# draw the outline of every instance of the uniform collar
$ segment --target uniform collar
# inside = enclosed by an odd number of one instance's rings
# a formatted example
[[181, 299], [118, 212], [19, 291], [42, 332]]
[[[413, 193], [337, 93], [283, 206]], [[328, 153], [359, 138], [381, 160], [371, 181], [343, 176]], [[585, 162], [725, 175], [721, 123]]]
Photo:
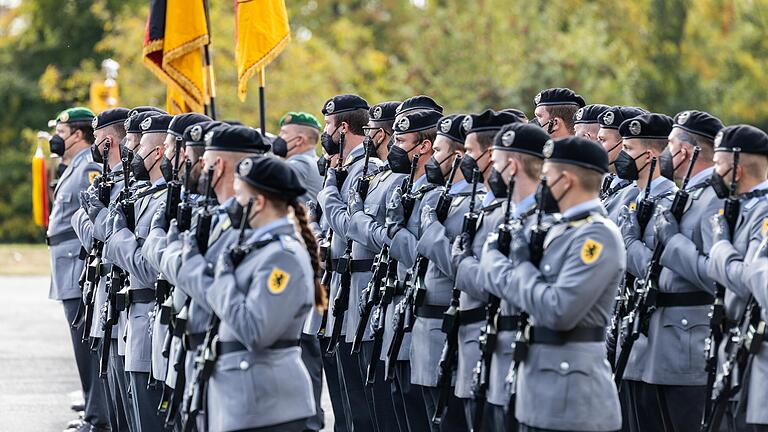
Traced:
[[307, 156], [315, 158], [317, 157], [314, 149], [312, 148], [302, 153], [295, 154], [287, 159], [292, 159], [301, 156]]
[[614, 174], [612, 178], [611, 185], [608, 187], [613, 188], [620, 184], [624, 183], [628, 183], [628, 181], [620, 178], [616, 175]]
[[76, 166], [84, 159], [90, 154], [90, 148], [85, 148], [79, 152], [75, 155], [72, 161], [71, 166]]
[[268, 234], [278, 231], [282, 234], [282, 231], [288, 231], [287, 228], [290, 227], [291, 232], [294, 228], [292, 222], [286, 217], [282, 217], [267, 224], [263, 226], [257, 228], [253, 230], [249, 237], [250, 240], [254, 240], [256, 241], [264, 239], [268, 237]]
[[160, 186], [165, 184], [166, 182], [164, 177], [160, 177], [158, 180], [151, 184], [154, 186]]
[[422, 185], [426, 183], [426, 175], [424, 174], [414, 181], [411, 190], [411, 192], [418, 190]]
[[531, 193], [519, 202], [514, 204], [513, 209], [513, 217], [517, 218], [518, 217], [527, 211], [535, 205], [535, 193]]
[[703, 170], [695, 175], [691, 177], [685, 190], [689, 190], [699, 184], [702, 183], [711, 177], [712, 172], [714, 169], [714, 167], [710, 167]]
[[[662, 176], [659, 176], [651, 182], [650, 196], [653, 197], [660, 195], [674, 188], [675, 186], [674, 182]], [[645, 189], [646, 188], [642, 188], [636, 198], [636, 203], [644, 199]], [[636, 187], [638, 185], [635, 183]]]
[[362, 142], [359, 144], [350, 151], [345, 160], [345, 165], [346, 165], [350, 164], [352, 160], [361, 155], [364, 153], [364, 146]]
[[448, 192], [450, 193], [448, 194], [456, 194], [461, 192], [470, 184], [464, 179], [461, 180], [453, 184]]
[[574, 216], [578, 214], [585, 213], [594, 210], [599, 210], [603, 208], [600, 200], [596, 198], [581, 203], [574, 206], [568, 209], [562, 213], [562, 218], [568, 218]]
[[[744, 202], [743, 207], [745, 210], [749, 210], [757, 204], [760, 200], [765, 199], [767, 195], [760, 197], [755, 197], [748, 200]], [[766, 180], [752, 188], [749, 192], [752, 192], [758, 190], [764, 189], [768, 189], [768, 180]]]

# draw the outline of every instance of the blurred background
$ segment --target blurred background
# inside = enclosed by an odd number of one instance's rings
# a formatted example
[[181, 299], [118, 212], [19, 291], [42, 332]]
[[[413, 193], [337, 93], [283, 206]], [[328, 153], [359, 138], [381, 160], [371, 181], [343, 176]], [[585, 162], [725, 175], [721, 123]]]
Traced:
[[[577, 0], [548, 2], [496, 0], [286, 0], [293, 39], [284, 52], [266, 69], [267, 131], [276, 132], [278, 119], [288, 110], [304, 110], [319, 116], [323, 101], [337, 93], [354, 91], [373, 103], [424, 93], [435, 97], [450, 113], [516, 107], [532, 115], [534, 95], [541, 89], [554, 86], [570, 87], [585, 97], [588, 103], [631, 104], [671, 115], [686, 108], [704, 109], [721, 117], [726, 124], [750, 123], [768, 130], [768, 0]], [[94, 100], [115, 97], [121, 106], [165, 105], [166, 88], [142, 63], [142, 48], [149, 2], [145, 0], [0, 0], [0, 244], [0, 273], [25, 273], [25, 263], [37, 261], [35, 254], [48, 253], [19, 243], [43, 243], [43, 231], [32, 222], [31, 161], [37, 145], [37, 132], [48, 130], [47, 123], [62, 109], [76, 105], [94, 106]], [[234, 9], [232, 0], [210, 0], [212, 53], [218, 86], [216, 102], [219, 120], [237, 119], [253, 127], [258, 125], [258, 79], [250, 80], [248, 98], [241, 104], [236, 95], [237, 78], [234, 57]], [[120, 65], [111, 89], [102, 63], [111, 58]]]

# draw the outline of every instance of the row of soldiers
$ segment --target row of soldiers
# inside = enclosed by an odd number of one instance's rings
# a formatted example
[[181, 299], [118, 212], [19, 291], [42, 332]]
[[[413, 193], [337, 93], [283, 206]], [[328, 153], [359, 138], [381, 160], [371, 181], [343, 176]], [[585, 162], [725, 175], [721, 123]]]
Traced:
[[[589, 105], [570, 89], [553, 88], [536, 95], [532, 120], [518, 109], [444, 115], [442, 107], [426, 95], [372, 105], [355, 94], [336, 95], [323, 105], [324, 126], [308, 113], [292, 112], [282, 117], [279, 137], [264, 136], [250, 127], [214, 122], [197, 113], [169, 116], [152, 107], [110, 110], [94, 117], [91, 150], [81, 146], [57, 186], [54, 214], [64, 225], [48, 230], [54, 266], [53, 291], [74, 324], [73, 341], [86, 395], [85, 428], [132, 430], [320, 430], [325, 426], [320, 397], [324, 374], [338, 431], [550, 431], [611, 431], [766, 430], [763, 344], [768, 260], [768, 135], [749, 125], [728, 126], [708, 113], [691, 110], [670, 117], [627, 106]], [[68, 137], [89, 141], [66, 126], [77, 113], [66, 111], [59, 116], [57, 148], [67, 148]], [[110, 415], [88, 414], [100, 401]], [[57, 216], [56, 206], [74, 210]], [[319, 138], [323, 155], [313, 153]]]

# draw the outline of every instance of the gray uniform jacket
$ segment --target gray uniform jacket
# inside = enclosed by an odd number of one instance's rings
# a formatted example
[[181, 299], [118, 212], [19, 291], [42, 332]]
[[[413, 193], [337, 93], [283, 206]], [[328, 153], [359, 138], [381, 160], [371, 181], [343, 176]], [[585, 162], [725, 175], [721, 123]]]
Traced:
[[[705, 340], [709, 335], [709, 306], [657, 307], [649, 322], [648, 353], [648, 363], [641, 380], [651, 384], [692, 386], [706, 384], [705, 357], [701, 354], [705, 348]], [[679, 224], [680, 232], [672, 237], [665, 247], [660, 261], [664, 267], [659, 278], [659, 291], [666, 293], [713, 292], [713, 282], [706, 274], [706, 252], [711, 247], [712, 239], [708, 218], [723, 206], [711, 187], [702, 187], [711, 170], [705, 170], [689, 183], [689, 198], [686, 210]]]
[[632, 182], [618, 178], [614, 173], [609, 175], [613, 177], [611, 183], [605, 195], [601, 200], [603, 205], [609, 216], [615, 223], [621, 208], [625, 204], [627, 189], [636, 189], [636, 186]]
[[[153, 289], [157, 278], [157, 272], [141, 253], [141, 248], [149, 232], [151, 220], [157, 207], [166, 196], [166, 190], [161, 190], [142, 198], [135, 204], [136, 224], [136, 230], [132, 232], [126, 228], [112, 234], [105, 244], [104, 251], [105, 256], [130, 273], [130, 290], [145, 289]], [[151, 372], [151, 334], [152, 322], [150, 316], [156, 302], [152, 301], [148, 303], [134, 303], [129, 306], [126, 335], [125, 368], [126, 372]], [[154, 186], [163, 184], [165, 180], [161, 179]], [[166, 370], [162, 369], [162, 377], [164, 378]]]
[[316, 201], [318, 192], [322, 189], [323, 183], [323, 177], [318, 174], [317, 163], [318, 157], [315, 153], [314, 148], [306, 152], [292, 156], [286, 160], [296, 171], [304, 188], [308, 191], [299, 198], [301, 202]]
[[[455, 271], [451, 261], [451, 249], [454, 238], [461, 232], [463, 217], [469, 206], [469, 197], [464, 194], [471, 186], [464, 180], [460, 184], [456, 184], [452, 189], [452, 194], [462, 194], [453, 197], [446, 219], [443, 223], [436, 221], [427, 226], [421, 225], [422, 234], [417, 245], [417, 252], [429, 260], [425, 277], [426, 292], [424, 299], [424, 305], [448, 307], [451, 302]], [[436, 387], [439, 373], [439, 362], [446, 337], [442, 330], [442, 319], [417, 316], [411, 335], [412, 340], [410, 356], [411, 364], [411, 382], [418, 385]], [[439, 196], [443, 193], [444, 188], [439, 188], [429, 193]]]
[[[322, 207], [323, 215], [333, 232], [330, 254], [333, 261], [344, 255], [348, 238], [347, 234], [349, 219], [347, 204], [349, 189], [355, 187], [363, 171], [364, 159], [364, 148], [361, 144], [353, 149], [345, 161], [348, 172], [347, 177], [343, 184], [336, 186], [326, 186], [318, 195], [318, 204]], [[359, 293], [352, 292], [355, 284], [351, 285], [349, 298], [351, 306], [345, 313], [344, 326], [341, 330], [341, 335], [346, 335], [349, 329], [354, 334], [359, 317], [356, 306]], [[329, 299], [329, 307], [326, 324], [327, 333], [330, 337], [330, 329], [334, 329], [333, 303], [340, 286], [341, 275], [334, 271], [332, 275]], [[369, 172], [373, 172], [377, 166], [373, 158], [369, 163]]]
[[[497, 250], [491, 251], [485, 245], [480, 258], [480, 268], [482, 281], [481, 285], [487, 292], [501, 298], [499, 312], [501, 316], [511, 316], [520, 314], [520, 309], [510, 302], [505, 300], [502, 293], [507, 289], [508, 281], [508, 274], [513, 271], [515, 267], [510, 259], [502, 256]], [[498, 330], [496, 345], [492, 357], [488, 385], [487, 402], [499, 406], [506, 407], [509, 402], [510, 392], [506, 383], [506, 378], [509, 370], [512, 365], [513, 355], [512, 346], [516, 332]], [[532, 195], [515, 204], [512, 217], [519, 220], [522, 224], [522, 228], [529, 232], [536, 222], [536, 216], [530, 212], [535, 208], [535, 199]], [[542, 224], [551, 224], [552, 216], [544, 215]]]
[[48, 237], [65, 236], [70, 235], [70, 238], [49, 246], [50, 251], [52, 275], [48, 298], [56, 300], [66, 300], [78, 298], [81, 294], [78, 282], [85, 262], [79, 259], [80, 242], [73, 229], [72, 220], [73, 215], [80, 209], [79, 198], [79, 193], [89, 187], [96, 175], [101, 174], [101, 167], [92, 161], [89, 149], [85, 149], [77, 154], [61, 176], [54, 191], [53, 207], [49, 219], [49, 225], [46, 233]]
[[[387, 236], [384, 227], [386, 216], [386, 200], [397, 186], [402, 184], [403, 175], [387, 170], [376, 175], [370, 184], [368, 194], [364, 202], [363, 211], [350, 215], [348, 224], [347, 237], [353, 240], [352, 258], [356, 260], [361, 259], [373, 259], [381, 250], [384, 243], [383, 238], [375, 239], [379, 235]], [[354, 327], [348, 324], [346, 342], [353, 342], [357, 326], [361, 318], [357, 312], [361, 291], [366, 288], [372, 277], [372, 272], [352, 272], [352, 286], [351, 293], [355, 293], [355, 298], [350, 293], [350, 300], [349, 307], [352, 312], [350, 316], [354, 316]], [[371, 340], [371, 328], [367, 325], [363, 340], [366, 341]]]
[[[296, 239], [293, 225], [286, 217], [253, 232], [248, 241], [262, 240], [272, 235], [278, 239], [250, 253], [234, 271], [218, 275], [213, 284], [205, 287], [203, 292], [191, 293], [196, 300], [203, 294], [205, 302], [221, 319], [218, 335], [220, 342], [237, 341], [248, 349], [219, 355], [208, 386], [207, 409], [211, 431], [230, 431], [274, 425], [309, 417], [315, 414], [315, 405], [310, 377], [302, 361], [298, 342], [305, 319], [312, 307], [314, 298], [314, 278], [309, 256], [302, 244]], [[281, 348], [269, 348], [278, 341], [296, 341], [296, 346]]]
[[[768, 412], [765, 408], [768, 401], [768, 388], [765, 384], [768, 380], [768, 342], [764, 340], [758, 352], [753, 356], [749, 373], [749, 390], [747, 406], [747, 423], [754, 424], [768, 424]], [[743, 272], [743, 279], [761, 308], [761, 320], [768, 320], [768, 258], [760, 257], [752, 261]]]
[[[392, 239], [388, 239], [390, 258], [397, 260], [398, 264], [397, 274], [398, 278], [398, 285], [405, 281], [407, 272], [413, 265], [417, 255], [416, 251], [418, 241], [421, 236], [421, 211], [426, 204], [434, 208], [439, 194], [429, 193], [435, 189], [435, 185], [426, 183], [426, 176], [424, 175], [414, 182], [413, 187], [416, 199], [413, 210], [404, 228], [397, 231]], [[392, 303], [386, 310], [381, 360], [385, 360], [394, 335], [394, 330], [396, 307], [405, 297], [404, 293], [394, 295]], [[397, 359], [403, 361], [410, 360], [410, 352], [412, 333], [407, 331], [403, 336]]]
[[[598, 200], [592, 200], [563, 212], [564, 219], [589, 214], [589, 218], [555, 225], [549, 231], [544, 244], [545, 250], [538, 269], [528, 261], [518, 265], [509, 275], [503, 298], [527, 312], [533, 325], [557, 331], [568, 331], [578, 327], [594, 328], [607, 326], [612, 312], [616, 287], [625, 272], [625, 248], [617, 226], [604, 216], [605, 212]], [[527, 358], [521, 363], [516, 390], [516, 417], [521, 423], [538, 428], [577, 431], [612, 431], [621, 428], [621, 417], [617, 391], [612, 379], [611, 367], [608, 362], [605, 342], [572, 342], [559, 345], [534, 344], [530, 346]]]
[[[648, 223], [641, 239], [634, 239], [624, 244], [627, 251], [626, 264], [626, 271], [635, 277], [637, 282], [645, 277], [648, 265], [652, 256], [655, 243], [655, 237], [653, 227], [655, 219], [655, 211]], [[649, 363], [648, 354], [648, 340], [645, 335], [641, 334], [634, 344], [624, 373], [624, 379], [638, 381], [642, 381]], [[674, 182], [663, 177], [658, 177], [651, 182], [650, 196], [654, 199], [655, 206], [670, 207], [672, 195], [677, 189]], [[635, 189], [626, 189], [625, 197], [634, 196], [636, 198], [628, 200], [626, 205], [639, 204], [644, 196], [644, 190]], [[622, 324], [622, 336], [626, 336], [628, 332], [626, 325], [628, 321], [625, 319]], [[617, 356], [620, 355], [621, 341], [617, 345]]]

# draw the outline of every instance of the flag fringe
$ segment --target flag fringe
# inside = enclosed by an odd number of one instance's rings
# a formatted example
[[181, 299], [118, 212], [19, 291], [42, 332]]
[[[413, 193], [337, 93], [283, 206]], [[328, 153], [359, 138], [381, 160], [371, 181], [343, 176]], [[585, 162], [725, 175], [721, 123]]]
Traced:
[[263, 66], [265, 66], [274, 60], [285, 48], [291, 39], [290, 30], [275, 46], [260, 59], [245, 69], [238, 77], [238, 95], [241, 102], [245, 101], [248, 80], [254, 76]]

